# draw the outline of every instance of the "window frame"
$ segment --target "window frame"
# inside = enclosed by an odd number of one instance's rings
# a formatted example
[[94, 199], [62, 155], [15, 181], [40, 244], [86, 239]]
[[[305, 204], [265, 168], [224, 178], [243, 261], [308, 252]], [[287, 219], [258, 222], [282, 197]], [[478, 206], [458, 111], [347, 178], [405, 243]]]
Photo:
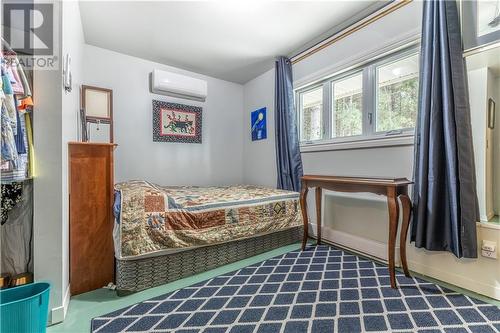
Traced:
[[[320, 80], [294, 89], [295, 105], [299, 127], [299, 132], [300, 146], [303, 147], [334, 145], [338, 144], [339, 149], [347, 149], [356, 148], [356, 145], [348, 143], [361, 143], [366, 142], [367, 147], [376, 147], [375, 140], [380, 140], [381, 145], [392, 145], [399, 137], [402, 143], [407, 144], [410, 142], [409, 138], [414, 136], [414, 128], [408, 128], [386, 131], [376, 131], [377, 105], [378, 107], [377, 96], [377, 68], [409, 57], [419, 53], [420, 49], [420, 45], [411, 45], [400, 50], [376, 57], [364, 63], [353, 66], [346, 70], [341, 70]], [[334, 83], [358, 74], [362, 73], [362, 134], [358, 135], [339, 137], [332, 137], [333, 133], [333, 127]], [[321, 139], [315, 140], [302, 140], [302, 117], [301, 100], [302, 94], [312, 90], [317, 89], [323, 85], [322, 122], [322, 135]]]
[[419, 48], [415, 47], [413, 48], [404, 50], [388, 56], [383, 58], [383, 59], [372, 64], [373, 76], [373, 91], [374, 95], [373, 106], [375, 110], [372, 123], [372, 133], [375, 135], [382, 135], [386, 136], [402, 134], [410, 132], [413, 133], [414, 131], [414, 127], [410, 128], [402, 128], [393, 130], [385, 131], [377, 131], [376, 129], [378, 101], [378, 93], [377, 89], [378, 81], [378, 76], [377, 69], [379, 68], [413, 56], [418, 54]]
[[321, 128], [320, 130], [322, 138], [325, 135], [325, 111], [324, 105], [325, 101], [325, 96], [324, 87], [322, 83], [316, 83], [318, 84], [308, 85], [307, 87], [300, 91], [300, 94], [295, 93], [296, 99], [296, 105], [295, 109], [298, 110], [299, 126], [298, 130], [299, 136], [299, 142], [318, 142], [323, 140], [321, 138], [317, 140], [312, 140], [302, 141], [302, 126], [303, 120], [302, 95], [315, 90], [323, 86], [322, 98], [321, 123]]
[[[330, 80], [328, 80], [328, 84], [330, 92], [330, 99], [331, 101], [328, 109], [330, 116], [330, 130], [325, 131], [325, 133], [328, 132], [328, 139], [332, 139], [353, 138], [351, 139], [361, 138], [363, 135], [365, 126], [364, 107], [364, 100], [365, 74], [363, 69], [358, 68], [351, 70], [334, 77]], [[362, 84], [361, 90], [362, 98], [362, 133], [358, 135], [345, 136], [339, 137], [333, 137], [334, 121], [334, 112], [333, 108], [335, 104], [334, 101], [335, 97], [334, 88], [335, 83], [357, 76], [357, 75], [361, 74]]]

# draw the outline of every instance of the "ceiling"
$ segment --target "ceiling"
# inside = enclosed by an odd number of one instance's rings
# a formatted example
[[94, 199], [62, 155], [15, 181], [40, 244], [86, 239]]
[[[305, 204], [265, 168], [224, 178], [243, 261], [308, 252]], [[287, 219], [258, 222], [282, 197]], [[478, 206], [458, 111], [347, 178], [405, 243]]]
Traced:
[[320, 37], [333, 32], [354, 18], [365, 15], [381, 4], [374, 1], [233, 1], [193, 2], [139, 1], [80, 1], [81, 17], [86, 43], [115, 51], [238, 83], [245, 83], [273, 67], [275, 57], [279, 55], [289, 55], [301, 49]]

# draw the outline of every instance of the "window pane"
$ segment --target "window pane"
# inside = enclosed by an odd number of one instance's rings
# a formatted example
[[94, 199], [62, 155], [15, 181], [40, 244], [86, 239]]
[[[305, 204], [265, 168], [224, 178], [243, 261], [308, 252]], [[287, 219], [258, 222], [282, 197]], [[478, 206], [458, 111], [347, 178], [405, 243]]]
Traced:
[[362, 73], [361, 73], [354, 76], [334, 82], [332, 87], [333, 91], [333, 105], [332, 122], [333, 126], [332, 131], [332, 137], [342, 137], [358, 135], [362, 135]]
[[301, 104], [300, 108], [301, 112], [301, 140], [306, 141], [318, 140], [322, 138], [322, 87], [301, 94]]
[[376, 131], [387, 131], [414, 127], [416, 119], [418, 106], [418, 80], [419, 62], [418, 55], [417, 54], [377, 68], [377, 99], [376, 122]]

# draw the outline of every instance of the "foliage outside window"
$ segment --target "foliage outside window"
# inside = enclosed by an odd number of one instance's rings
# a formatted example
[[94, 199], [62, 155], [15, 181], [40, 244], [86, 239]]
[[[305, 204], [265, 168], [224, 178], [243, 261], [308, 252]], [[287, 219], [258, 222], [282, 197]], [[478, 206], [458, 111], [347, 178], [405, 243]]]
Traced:
[[380, 66], [377, 70], [377, 109], [376, 132], [387, 131], [409, 128], [413, 128], [417, 114], [418, 104], [418, 55], [415, 54], [384, 66]]
[[300, 128], [300, 138], [303, 143], [328, 141], [334, 143], [338, 141], [349, 141], [373, 139], [394, 135], [408, 135], [413, 133], [418, 109], [419, 57], [417, 48], [411, 48], [382, 58], [345, 73], [325, 79], [317, 84], [312, 88], [298, 89], [296, 93], [297, 109], [299, 114]]
[[332, 83], [333, 95], [333, 112], [332, 116], [333, 124], [333, 128], [332, 137], [345, 137], [358, 135], [362, 135], [362, 74], [360, 73], [348, 78], [337, 81]]
[[301, 139], [304, 141], [310, 141], [317, 140], [321, 139], [322, 133], [322, 107], [323, 109], [322, 100], [322, 88], [318, 88], [303, 93], [301, 97], [301, 108], [302, 112], [301, 131]]

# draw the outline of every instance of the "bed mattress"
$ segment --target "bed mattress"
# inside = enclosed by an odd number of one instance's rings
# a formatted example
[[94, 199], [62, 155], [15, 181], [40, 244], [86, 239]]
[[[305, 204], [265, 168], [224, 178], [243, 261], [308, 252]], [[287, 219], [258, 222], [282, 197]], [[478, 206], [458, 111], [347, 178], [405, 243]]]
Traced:
[[156, 185], [145, 181], [129, 181], [115, 185], [115, 222], [114, 233], [116, 258], [122, 260], [130, 260], [165, 254], [257, 236], [289, 229], [303, 224], [299, 199], [299, 193], [256, 186], [243, 185], [216, 187], [198, 187], [188, 186], [168, 187]]

